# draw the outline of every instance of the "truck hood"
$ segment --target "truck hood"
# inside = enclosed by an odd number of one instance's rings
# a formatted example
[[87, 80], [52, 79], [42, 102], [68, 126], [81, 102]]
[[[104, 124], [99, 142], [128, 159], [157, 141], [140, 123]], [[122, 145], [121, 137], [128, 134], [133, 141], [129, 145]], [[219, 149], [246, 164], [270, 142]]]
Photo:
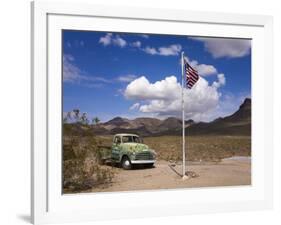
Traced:
[[129, 151], [136, 152], [144, 151], [145, 150], [149, 150], [149, 147], [147, 145], [139, 143], [124, 143], [123, 142], [122, 147], [125, 149]]

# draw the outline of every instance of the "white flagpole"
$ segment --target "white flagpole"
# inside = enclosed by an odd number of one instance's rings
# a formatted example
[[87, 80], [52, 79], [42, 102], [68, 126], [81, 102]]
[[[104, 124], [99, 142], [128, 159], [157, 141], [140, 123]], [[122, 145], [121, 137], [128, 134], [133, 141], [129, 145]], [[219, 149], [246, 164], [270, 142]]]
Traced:
[[184, 65], [184, 52], [181, 53], [181, 54], [182, 76], [182, 154], [183, 158], [182, 171], [182, 178], [184, 179], [188, 177], [184, 174], [186, 173], [185, 168], [185, 119], [184, 102], [184, 90], [185, 84], [184, 80], [185, 76]]

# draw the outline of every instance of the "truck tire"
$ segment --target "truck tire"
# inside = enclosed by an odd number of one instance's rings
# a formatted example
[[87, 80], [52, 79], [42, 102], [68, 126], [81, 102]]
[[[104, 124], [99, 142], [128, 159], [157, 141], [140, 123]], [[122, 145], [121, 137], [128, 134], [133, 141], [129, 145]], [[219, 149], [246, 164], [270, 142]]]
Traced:
[[122, 168], [126, 170], [130, 170], [132, 167], [132, 165], [130, 159], [126, 156], [125, 155], [122, 159], [121, 164]]

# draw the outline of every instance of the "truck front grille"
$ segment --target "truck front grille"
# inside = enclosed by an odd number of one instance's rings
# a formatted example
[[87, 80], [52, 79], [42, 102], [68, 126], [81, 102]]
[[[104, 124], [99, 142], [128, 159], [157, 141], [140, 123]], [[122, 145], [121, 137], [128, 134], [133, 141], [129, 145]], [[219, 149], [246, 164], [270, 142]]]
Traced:
[[135, 160], [153, 160], [153, 156], [151, 152], [140, 152], [142, 153], [137, 153], [135, 157]]

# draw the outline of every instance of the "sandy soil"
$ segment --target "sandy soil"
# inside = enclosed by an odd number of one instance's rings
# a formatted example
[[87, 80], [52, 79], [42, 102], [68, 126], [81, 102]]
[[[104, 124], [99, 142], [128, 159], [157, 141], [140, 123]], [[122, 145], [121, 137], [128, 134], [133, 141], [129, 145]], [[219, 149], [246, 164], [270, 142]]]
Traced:
[[102, 192], [125, 191], [141, 190], [164, 189], [186, 188], [203, 187], [228, 186], [249, 185], [251, 184], [251, 159], [248, 157], [235, 157], [233, 158], [225, 159], [221, 162], [217, 163], [203, 162], [199, 163], [187, 162], [187, 171], [191, 171], [198, 175], [197, 177], [184, 180], [181, 178], [182, 166], [180, 163], [171, 166], [172, 163], [165, 161], [158, 161], [154, 168], [138, 168], [131, 170], [124, 170], [120, 168], [116, 168], [117, 172], [113, 180], [113, 182], [110, 186], [91, 189], [94, 192]]

